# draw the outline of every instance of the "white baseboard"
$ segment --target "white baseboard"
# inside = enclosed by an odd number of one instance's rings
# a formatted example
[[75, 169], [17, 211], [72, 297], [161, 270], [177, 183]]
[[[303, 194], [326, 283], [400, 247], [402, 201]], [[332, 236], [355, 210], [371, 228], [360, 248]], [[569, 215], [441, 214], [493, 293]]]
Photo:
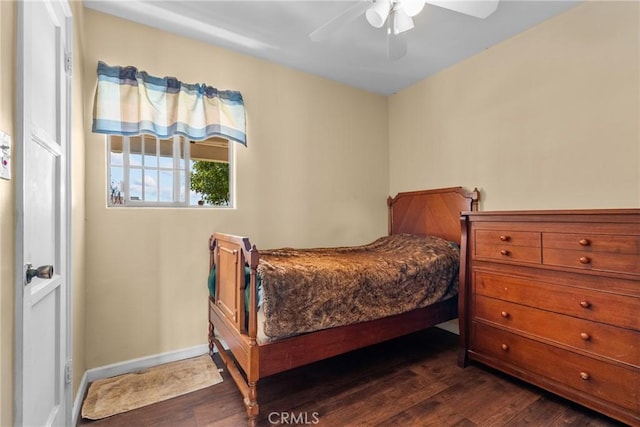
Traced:
[[72, 425], [76, 425], [80, 414], [83, 400], [90, 383], [96, 380], [134, 372], [163, 364], [195, 357], [209, 353], [209, 346], [205, 344], [189, 348], [139, 358], [100, 367], [89, 369], [84, 373], [77, 391], [72, 412]]
[[86, 370], [81, 379], [74, 401], [72, 411], [72, 426], [76, 426], [79, 418], [82, 405], [84, 397], [88, 388], [87, 374]]

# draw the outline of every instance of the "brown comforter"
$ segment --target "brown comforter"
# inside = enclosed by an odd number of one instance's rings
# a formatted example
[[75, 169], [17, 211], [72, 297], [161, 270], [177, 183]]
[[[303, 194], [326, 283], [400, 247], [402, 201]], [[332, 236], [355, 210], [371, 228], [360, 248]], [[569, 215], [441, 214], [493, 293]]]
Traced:
[[455, 244], [436, 237], [408, 235], [393, 235], [381, 238], [364, 246], [297, 250], [288, 248], [260, 251], [260, 261], [258, 271], [262, 284], [264, 319], [264, 333], [272, 339], [385, 317], [424, 307], [457, 294], [458, 284], [459, 251]]

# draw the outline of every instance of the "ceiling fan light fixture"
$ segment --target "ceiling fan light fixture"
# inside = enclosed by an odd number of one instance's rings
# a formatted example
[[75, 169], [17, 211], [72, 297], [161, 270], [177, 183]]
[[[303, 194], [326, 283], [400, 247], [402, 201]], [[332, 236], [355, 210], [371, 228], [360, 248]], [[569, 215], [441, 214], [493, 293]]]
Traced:
[[412, 19], [403, 9], [399, 9], [394, 11], [393, 16], [393, 30], [394, 34], [398, 34], [409, 30], [413, 28], [414, 24]]
[[417, 14], [421, 12], [425, 5], [425, 0], [399, 0], [401, 7], [406, 13], [409, 17], [413, 17], [417, 15]]
[[377, 28], [381, 28], [384, 24], [391, 10], [392, 5], [390, 0], [375, 0], [372, 6], [367, 9], [365, 14], [368, 22], [373, 26]]

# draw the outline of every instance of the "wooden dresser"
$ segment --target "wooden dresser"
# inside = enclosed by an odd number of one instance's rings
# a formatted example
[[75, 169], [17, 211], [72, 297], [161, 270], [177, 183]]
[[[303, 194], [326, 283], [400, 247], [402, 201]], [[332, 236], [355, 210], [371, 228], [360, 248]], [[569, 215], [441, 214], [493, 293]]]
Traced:
[[468, 255], [461, 260], [459, 313], [462, 347], [458, 363], [464, 367], [470, 360], [477, 361], [517, 377], [631, 425], [640, 425], [640, 209], [607, 210], [482, 212], [462, 212], [462, 229], [468, 238], [467, 247], [461, 250]]

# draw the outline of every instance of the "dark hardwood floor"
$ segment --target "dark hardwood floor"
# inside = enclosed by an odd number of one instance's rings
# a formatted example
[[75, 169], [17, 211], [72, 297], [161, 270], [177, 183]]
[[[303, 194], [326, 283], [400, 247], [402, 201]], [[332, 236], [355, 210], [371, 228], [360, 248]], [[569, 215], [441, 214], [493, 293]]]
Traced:
[[[614, 426], [622, 425], [611, 419], [499, 372], [474, 364], [464, 369], [457, 367], [458, 336], [437, 328], [431, 328], [414, 334], [260, 380], [258, 390], [260, 413], [259, 425], [374, 426]], [[225, 427], [246, 426], [246, 420], [242, 399], [232, 379], [225, 371], [223, 383], [180, 397], [98, 421], [80, 420], [77, 426], [92, 427], [131, 426], [221, 426]], [[223, 366], [221, 359], [215, 358], [218, 368]]]

